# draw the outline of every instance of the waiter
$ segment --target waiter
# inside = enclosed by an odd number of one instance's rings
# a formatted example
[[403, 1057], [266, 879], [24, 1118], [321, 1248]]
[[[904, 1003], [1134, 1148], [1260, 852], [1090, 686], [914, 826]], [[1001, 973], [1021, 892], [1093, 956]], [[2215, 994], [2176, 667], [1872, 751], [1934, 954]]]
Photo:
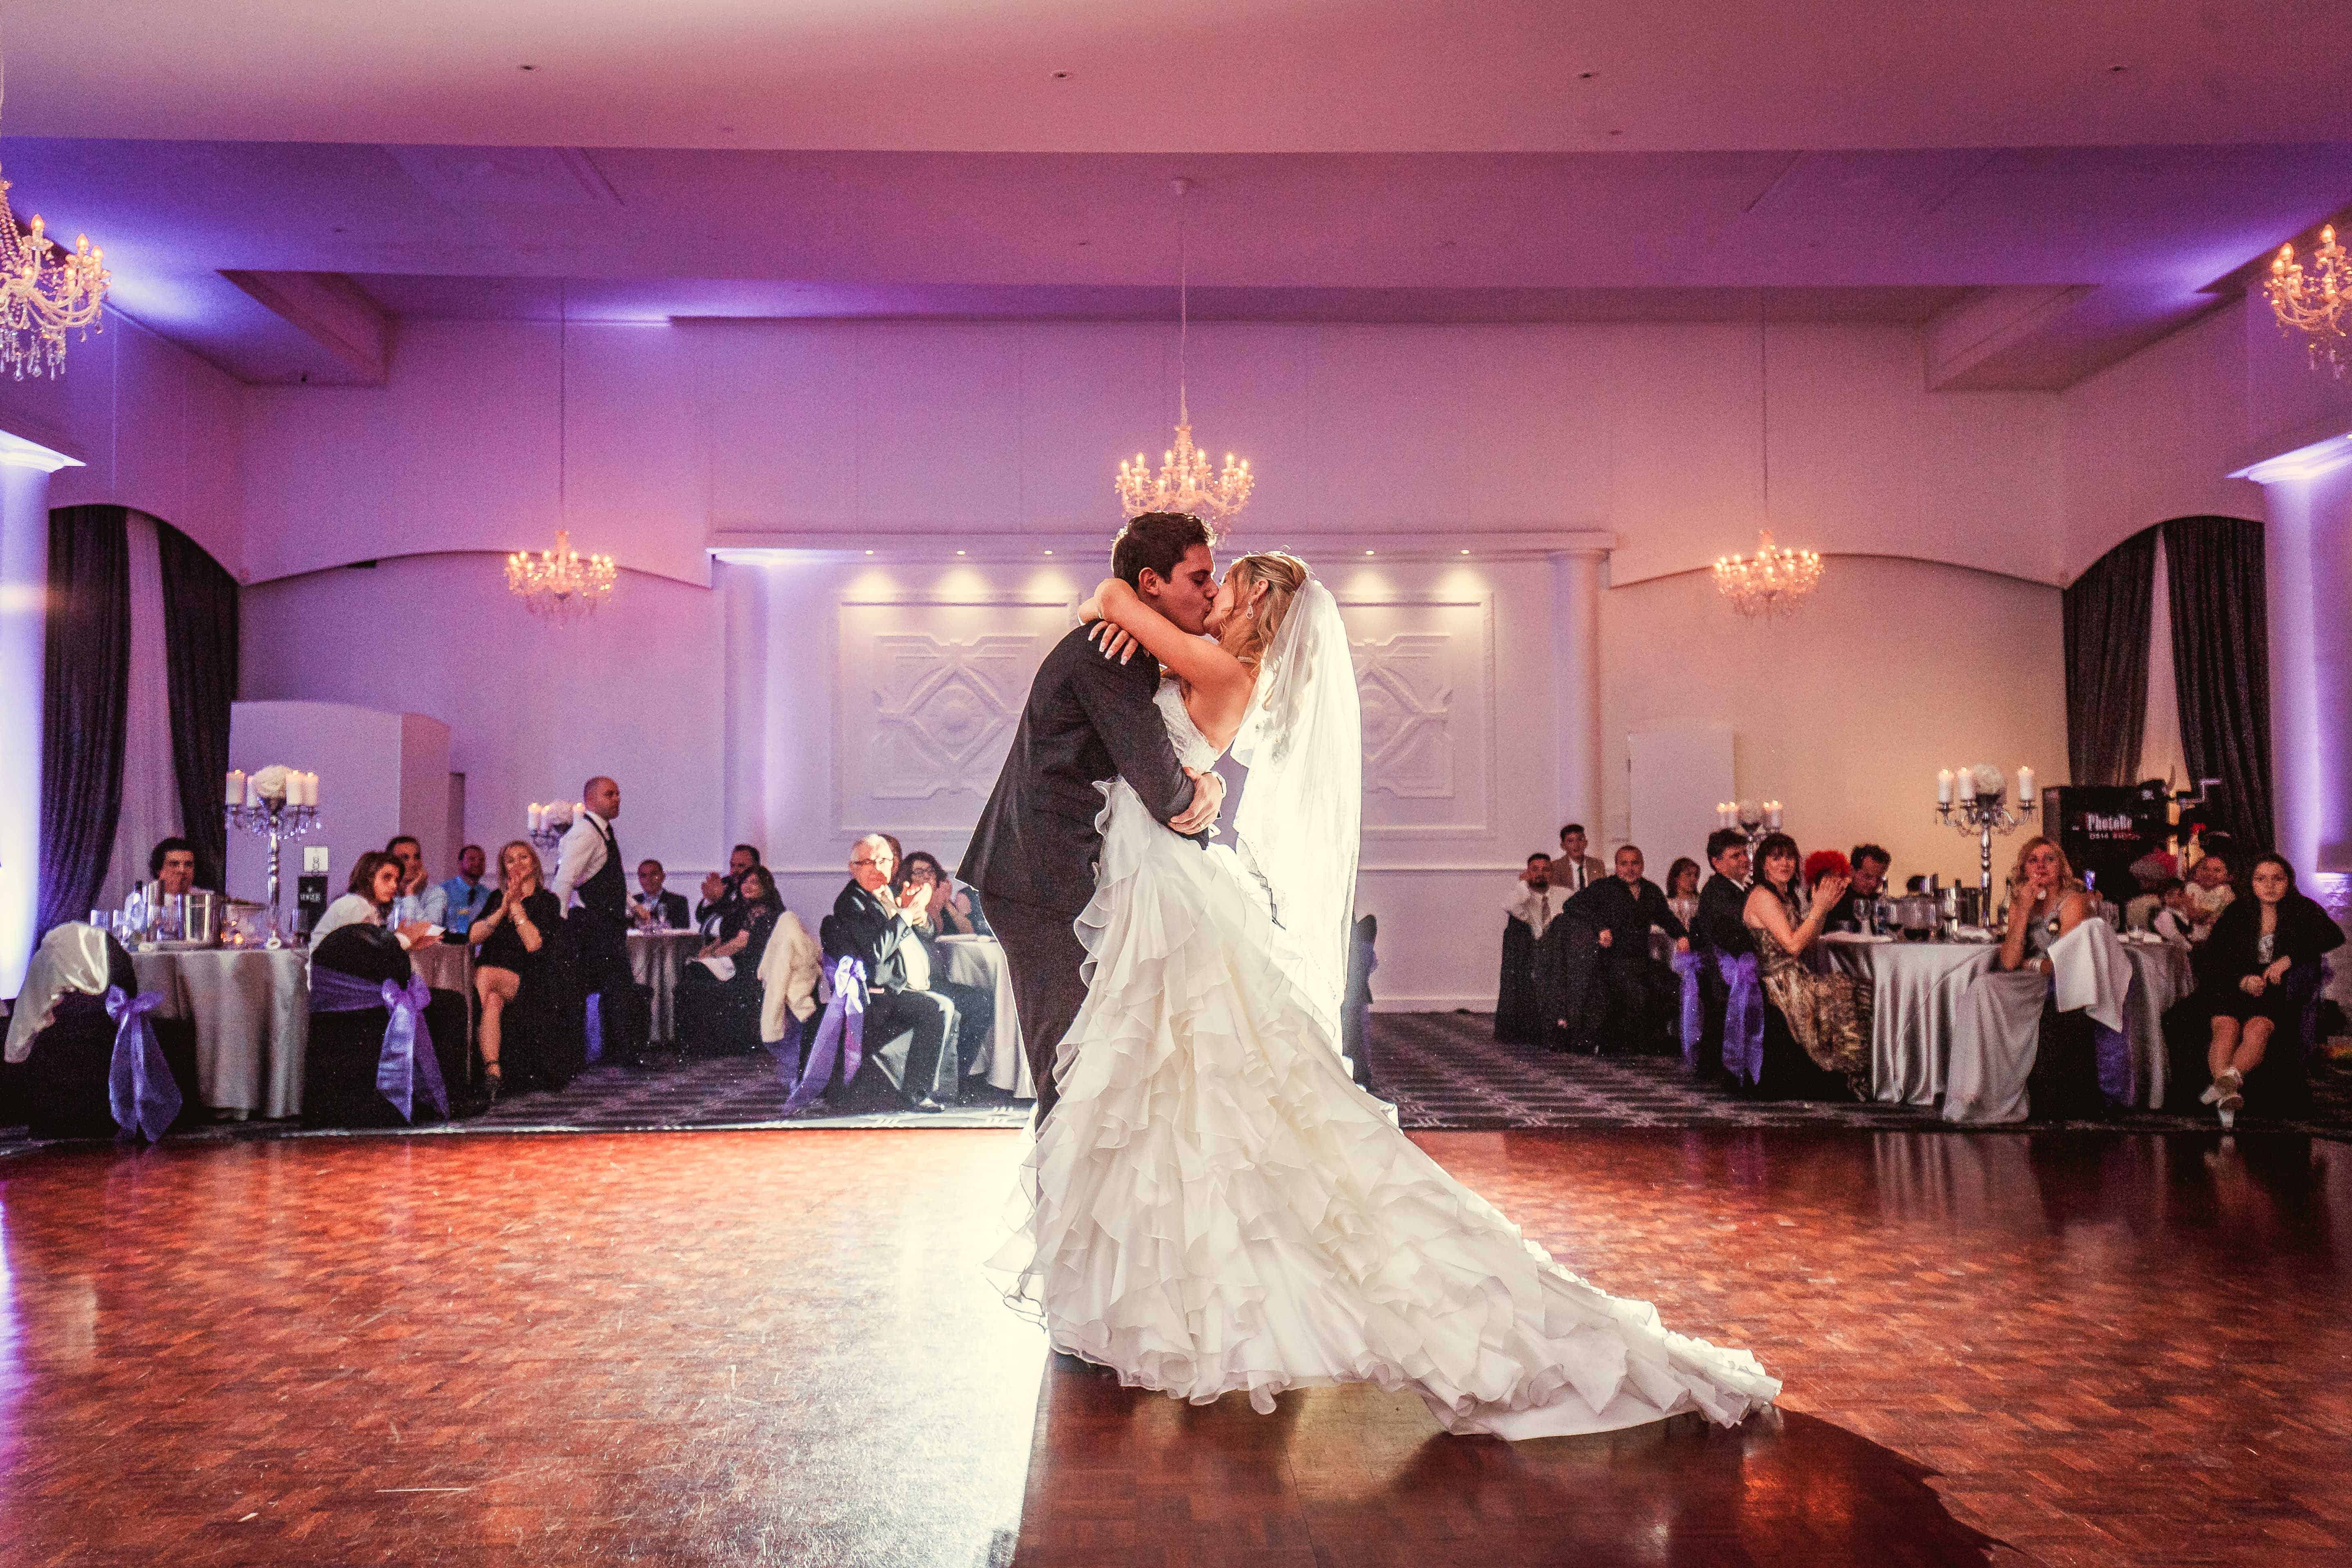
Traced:
[[631, 971], [626, 941], [631, 922], [626, 882], [612, 824], [620, 808], [620, 790], [613, 779], [599, 775], [583, 787], [583, 807], [559, 846], [557, 869], [550, 889], [563, 907], [577, 894], [580, 908], [566, 916], [582, 992], [596, 997], [604, 1053], [635, 1066], [642, 1060], [649, 1025], [649, 1003]]

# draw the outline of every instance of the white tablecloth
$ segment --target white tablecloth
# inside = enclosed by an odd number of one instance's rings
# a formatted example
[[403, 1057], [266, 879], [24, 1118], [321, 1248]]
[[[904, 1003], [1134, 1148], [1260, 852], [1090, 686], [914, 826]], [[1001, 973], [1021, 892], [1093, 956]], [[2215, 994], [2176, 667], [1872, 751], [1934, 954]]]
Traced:
[[650, 1040], [658, 1044], [675, 1039], [675, 1003], [677, 984], [684, 963], [698, 952], [706, 939], [694, 930], [633, 930], [628, 933], [627, 949], [634, 979], [651, 989], [651, 1014]]
[[299, 948], [162, 951], [133, 953], [140, 989], [162, 994], [159, 1016], [194, 1020], [200, 1096], [206, 1106], [239, 1114], [283, 1118], [300, 1114], [308, 1025], [307, 952]]
[[1014, 996], [1002, 945], [994, 938], [971, 935], [939, 938], [938, 945], [947, 956], [948, 981], [990, 990], [995, 1005], [990, 1059], [984, 1070], [987, 1082], [1021, 1099], [1034, 1099], [1035, 1088], [1023, 1043]]
[[[1830, 965], [1874, 985], [1873, 1095], [1882, 1102], [1932, 1106], [1944, 1095], [1958, 999], [1971, 981], [1998, 963], [1999, 944], [1955, 942], [1870, 942], [1832, 932], [1819, 940]], [[2187, 951], [2175, 946], [2128, 942], [2124, 944], [2135, 978], [2126, 1000], [2126, 1031], [2133, 1060], [2133, 1104], [2147, 1109], [2163, 1108], [2168, 1063], [2161, 1031], [2161, 1016], [2194, 985]]]

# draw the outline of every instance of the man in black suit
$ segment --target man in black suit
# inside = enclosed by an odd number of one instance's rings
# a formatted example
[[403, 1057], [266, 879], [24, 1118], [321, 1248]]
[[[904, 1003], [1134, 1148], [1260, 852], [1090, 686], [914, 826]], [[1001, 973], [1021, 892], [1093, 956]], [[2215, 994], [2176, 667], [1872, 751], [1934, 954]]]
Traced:
[[1604, 878], [1570, 900], [1564, 912], [1593, 929], [1599, 954], [1594, 992], [1586, 998], [1583, 1024], [1588, 1039], [1625, 1038], [1643, 1049], [1654, 1045], [1665, 1010], [1664, 998], [1672, 984], [1672, 973], [1652, 956], [1650, 937], [1653, 927], [1664, 931], [1682, 950], [1689, 947], [1689, 934], [1668, 905], [1661, 889], [1644, 878], [1645, 862], [1640, 848], [1628, 845], [1615, 851], [1613, 876]]
[[688, 906], [683, 895], [665, 890], [666, 870], [660, 861], [649, 858], [641, 862], [636, 872], [641, 892], [630, 900], [630, 915], [640, 927], [656, 930], [688, 930]]
[[[1053, 1068], [1061, 1040], [1084, 1001], [1083, 951], [1071, 924], [1095, 892], [1101, 782], [1124, 777], [1155, 817], [1181, 834], [1194, 835], [1213, 822], [1224, 797], [1222, 779], [1181, 768], [1153, 698], [1161, 676], [1157, 661], [1139, 650], [1129, 663], [1106, 658], [1081, 626], [1069, 632], [1046, 656], [1034, 679], [1002, 772], [959, 870], [959, 879], [980, 890], [1007, 961], [1043, 1121], [1054, 1103]], [[1200, 519], [1177, 513], [1145, 513], [1130, 520], [1113, 546], [1111, 570], [1159, 612], [1187, 632], [1203, 634], [1216, 591], [1213, 533]]]
[[750, 868], [762, 863], [759, 848], [747, 844], [738, 844], [730, 853], [728, 871], [723, 875], [715, 871], [707, 875], [701, 886], [701, 900], [695, 911], [695, 923], [708, 933], [715, 933], [719, 921], [735, 911], [740, 903], [741, 880]]
[[897, 869], [896, 855], [885, 837], [869, 833], [853, 845], [849, 878], [824, 927], [828, 963], [844, 956], [857, 959], [865, 967], [868, 994], [865, 1027], [867, 1039], [879, 1043], [909, 1027], [914, 1034], [900, 1089], [913, 1110], [938, 1113], [960, 1092], [959, 1013], [951, 999], [930, 989], [929, 958], [905, 910], [922, 895], [917, 888], [895, 894], [888, 885]]
[[1714, 964], [1717, 954], [1737, 958], [1755, 952], [1754, 938], [1741, 918], [1749, 889], [1750, 854], [1748, 837], [1739, 829], [1719, 828], [1710, 835], [1706, 848], [1714, 873], [1703, 888], [1690, 935], [1702, 958], [1701, 983], [1708, 1019], [1695, 1070], [1703, 1081], [1722, 1077], [1721, 1045], [1723, 987]]

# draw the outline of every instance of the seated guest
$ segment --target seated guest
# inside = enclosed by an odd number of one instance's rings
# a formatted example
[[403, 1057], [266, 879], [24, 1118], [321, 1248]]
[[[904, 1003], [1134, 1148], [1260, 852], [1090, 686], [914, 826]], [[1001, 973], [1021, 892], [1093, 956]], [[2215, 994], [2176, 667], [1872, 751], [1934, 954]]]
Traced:
[[951, 980], [947, 952], [936, 945], [940, 936], [978, 934], [969, 904], [960, 912], [954, 903], [955, 886], [940, 861], [928, 851], [912, 851], [897, 881], [899, 892], [914, 891], [920, 895], [904, 910], [924, 943], [930, 962], [931, 978], [928, 989], [950, 997], [958, 1009], [961, 1068], [965, 1076], [985, 1068], [992, 1041], [996, 1010], [993, 991]]
[[[2075, 877], [2061, 846], [2048, 837], [2035, 837], [2022, 846], [2008, 881], [2009, 906], [1998, 963], [2003, 972], [2028, 970], [2046, 977], [2055, 971], [2049, 951], [2058, 940], [2100, 911], [2095, 900]], [[2027, 1093], [2033, 1116], [2044, 1117], [2104, 1115], [2107, 1105], [2098, 1087], [2095, 1050], [2087, 1013], [2057, 1011], [2053, 991], [2044, 998]]]
[[701, 897], [694, 913], [695, 925], [707, 934], [715, 936], [719, 921], [728, 910], [738, 896], [738, 888], [742, 876], [751, 868], [761, 863], [759, 849], [747, 844], [739, 844], [731, 849], [728, 872], [707, 874], [701, 885]]
[[404, 950], [432, 940], [431, 924], [417, 919], [396, 926], [391, 920], [403, 875], [402, 864], [388, 854], [372, 851], [362, 854], [353, 865], [345, 893], [328, 905], [311, 931], [310, 947], [314, 952], [324, 937], [345, 926], [364, 923], [380, 927]]
[[1541, 996], [1538, 983], [1537, 958], [1540, 944], [1565, 899], [1550, 890], [1549, 877], [1551, 861], [1547, 852], [1531, 854], [1504, 904], [1506, 914], [1495, 1028], [1496, 1040], [1528, 1045], [1541, 1043], [1545, 1031]]
[[2124, 908], [2125, 930], [2146, 932], [2154, 929], [2155, 919], [2163, 906], [2162, 888], [2168, 882], [2181, 886], [2172, 856], [2160, 851], [2144, 855], [2131, 863], [2129, 869], [2137, 891]]
[[2189, 945], [2192, 941], [2194, 912], [2189, 895], [2188, 884], [2177, 878], [2168, 878], [2158, 882], [2151, 891], [2157, 906], [2143, 929], [2168, 942]]
[[466, 845], [459, 856], [459, 875], [439, 884], [444, 897], [444, 923], [449, 931], [465, 933], [480, 916], [493, 892], [485, 879], [487, 858], [480, 845]]
[[2234, 900], [2217, 917], [2195, 961], [2200, 981], [2195, 1002], [2210, 1015], [2208, 1064], [2213, 1081], [2201, 1099], [2216, 1107], [2222, 1127], [2231, 1128], [2244, 1102], [2245, 1077], [2262, 1065], [2275, 1034], [2284, 1034], [2282, 1051], [2302, 1051], [2302, 1012], [2322, 980], [2322, 957], [2345, 943], [2343, 931], [2323, 908], [2296, 889], [2294, 869], [2282, 857], [2267, 854], [2255, 861], [2249, 879], [2252, 898]]
[[1828, 913], [1825, 929], [1836, 931], [1859, 931], [1863, 925], [1861, 909], [1874, 904], [1885, 895], [1891, 867], [1891, 854], [1882, 847], [1869, 842], [1854, 846], [1845, 859], [1850, 883], [1847, 890]]
[[761, 963], [785, 908], [767, 868], [754, 863], [737, 881], [735, 905], [722, 915], [719, 935], [681, 969], [677, 986], [677, 1032], [683, 1047], [689, 1054], [747, 1054], [759, 1048], [762, 994], [759, 973]]
[[1571, 896], [1601, 879], [1605, 872], [1600, 860], [1587, 853], [1587, 834], [1582, 825], [1572, 823], [1562, 826], [1559, 835], [1559, 853], [1555, 857], [1549, 880], [1551, 887], [1566, 895]]
[[198, 867], [194, 845], [185, 837], [173, 837], [160, 841], [150, 854], [150, 879], [156, 881], [163, 896], [184, 895], [194, 891], [199, 885]]
[[1581, 1023], [1596, 1052], [1603, 1038], [1623, 1038], [1643, 1050], [1660, 1043], [1675, 984], [1671, 969], [1653, 956], [1650, 939], [1653, 928], [1663, 931], [1684, 952], [1689, 951], [1688, 931], [1670, 909], [1661, 889], [1643, 876], [1645, 862], [1640, 848], [1627, 844], [1614, 852], [1614, 875], [1595, 883], [1570, 900], [1564, 912], [1591, 925], [1599, 949], [1598, 994], [1588, 1000]]
[[414, 922], [446, 927], [446, 894], [440, 887], [430, 884], [418, 839], [404, 834], [390, 840], [384, 852], [402, 865], [402, 878], [389, 922], [395, 927]]
[[1664, 892], [1668, 906], [1686, 928], [1696, 919], [1702, 875], [1698, 862], [1687, 857], [1679, 857], [1672, 863], [1664, 885]]
[[[1848, 975], [1815, 973], [1802, 960], [1820, 934], [1827, 913], [1847, 891], [1848, 879], [1832, 870], [1822, 876], [1811, 912], [1800, 916], [1796, 888], [1800, 865], [1797, 845], [1786, 833], [1769, 834], [1759, 846], [1757, 883], [1748, 893], [1741, 913], [1757, 950], [1760, 984], [1768, 1003], [1764, 1090], [1781, 1098], [1832, 1098], [1842, 1086], [1858, 1099], [1869, 1098], [1872, 994]], [[1778, 1013], [1805, 1060], [1783, 1053], [1777, 1061], [1771, 1016]]]
[[924, 888], [926, 896], [919, 906], [909, 906], [908, 916], [928, 937], [986, 934], [970, 889], [956, 884], [940, 862], [929, 851], [918, 850], [909, 855], [899, 879], [901, 887], [913, 886]]
[[846, 956], [863, 964], [869, 991], [865, 1026], [866, 1040], [878, 1043], [909, 1028], [914, 1034], [898, 1090], [913, 1110], [938, 1113], [959, 1091], [959, 1018], [954, 1002], [929, 988], [929, 956], [904, 910], [921, 896], [911, 889], [896, 897], [887, 890], [898, 866], [887, 837], [869, 833], [853, 845], [849, 879], [824, 925], [827, 963]]
[[636, 871], [641, 891], [629, 899], [631, 916], [640, 930], [689, 930], [688, 905], [683, 895], [665, 891], [666, 871], [660, 861], [649, 858], [641, 862]]
[[494, 1105], [510, 1081], [523, 1088], [541, 1081], [557, 1088], [569, 1079], [555, 1064], [554, 1039], [562, 1009], [556, 973], [560, 959], [553, 943], [562, 915], [554, 894], [541, 886], [542, 868], [534, 846], [519, 839], [503, 846], [499, 858], [499, 887], [467, 930], [467, 940], [476, 947], [475, 985], [481, 1010], [477, 1033], [487, 1097]]
[[1755, 958], [1755, 942], [1742, 918], [1750, 870], [1750, 850], [1746, 834], [1733, 827], [1712, 831], [1705, 846], [1712, 873], [1701, 889], [1695, 919], [1686, 922], [1699, 963], [1696, 973], [1705, 1018], [1699, 1039], [1685, 1043], [1691, 1068], [1702, 1082], [1727, 1080], [1737, 1087], [1747, 1083], [1743, 1069], [1726, 1065], [1721, 1035], [1726, 1023], [1727, 987], [1725, 966]]
[[2190, 875], [2187, 897], [2192, 912], [2192, 941], [2201, 942], [2209, 939], [2214, 923], [2235, 899], [2231, 870], [2226, 861], [2218, 854], [2209, 853], [2198, 860]]

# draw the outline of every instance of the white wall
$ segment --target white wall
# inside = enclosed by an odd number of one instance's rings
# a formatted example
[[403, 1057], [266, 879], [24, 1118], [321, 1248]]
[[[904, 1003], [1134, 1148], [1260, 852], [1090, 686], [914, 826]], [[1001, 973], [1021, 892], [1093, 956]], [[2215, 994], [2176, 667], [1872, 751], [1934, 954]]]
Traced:
[[[330, 898], [341, 894], [356, 858], [404, 833], [416, 837], [429, 856], [446, 834], [446, 806], [449, 742], [447, 728], [426, 717], [332, 701], [240, 701], [233, 707], [229, 765], [249, 774], [272, 764], [308, 769], [321, 775], [317, 830], [282, 847], [280, 865], [280, 912], [291, 922], [305, 847], [328, 850]], [[267, 898], [267, 838], [233, 827], [229, 836], [226, 891], [259, 902]]]
[[[521, 835], [530, 801], [577, 798], [588, 776], [610, 773], [625, 791], [617, 836], [629, 860], [653, 856], [677, 868], [704, 868], [724, 860], [720, 826], [723, 659], [720, 616], [715, 594], [661, 578], [625, 572], [612, 605], [585, 624], [560, 627], [534, 618], [506, 591], [498, 557], [442, 553], [389, 561], [377, 569], [327, 571], [252, 587], [244, 595], [243, 694], [247, 699], [312, 699], [425, 714], [449, 725], [448, 771], [467, 773], [466, 836], [490, 847]], [[446, 837], [444, 808], [422, 801], [410, 828], [430, 846]], [[436, 878], [455, 873], [446, 851], [432, 862]]]

